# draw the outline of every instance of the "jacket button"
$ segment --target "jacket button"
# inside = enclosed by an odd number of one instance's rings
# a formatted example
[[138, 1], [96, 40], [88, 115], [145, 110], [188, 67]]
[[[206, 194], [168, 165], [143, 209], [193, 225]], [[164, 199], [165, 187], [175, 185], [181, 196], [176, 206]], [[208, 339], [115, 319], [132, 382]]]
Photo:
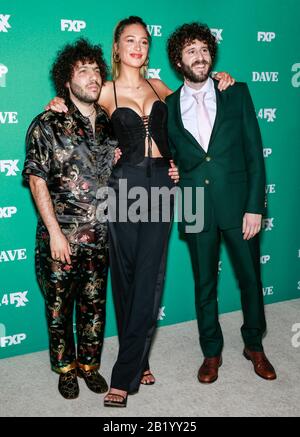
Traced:
[[207, 162], [211, 161], [211, 157], [209, 156], [208, 156], [205, 158]]
[[210, 182], [208, 179], [205, 179], [205, 183], [207, 186]]

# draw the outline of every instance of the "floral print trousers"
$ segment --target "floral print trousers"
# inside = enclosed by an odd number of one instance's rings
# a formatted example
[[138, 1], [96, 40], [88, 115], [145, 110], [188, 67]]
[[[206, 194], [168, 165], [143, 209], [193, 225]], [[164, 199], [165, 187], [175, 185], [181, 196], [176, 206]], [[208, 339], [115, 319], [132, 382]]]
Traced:
[[[108, 267], [108, 255], [106, 247], [102, 249], [80, 245], [71, 245], [72, 253], [70, 265], [52, 259], [48, 239], [37, 239], [36, 250], [36, 268], [37, 278], [45, 300], [49, 337], [50, 358], [52, 370], [60, 373], [64, 373], [78, 366], [87, 371], [99, 368], [104, 334], [107, 275]], [[76, 308], [76, 323], [73, 324], [74, 305]], [[76, 332], [77, 342], [77, 356], [76, 354], [74, 334]], [[72, 328], [76, 325], [76, 330]]]

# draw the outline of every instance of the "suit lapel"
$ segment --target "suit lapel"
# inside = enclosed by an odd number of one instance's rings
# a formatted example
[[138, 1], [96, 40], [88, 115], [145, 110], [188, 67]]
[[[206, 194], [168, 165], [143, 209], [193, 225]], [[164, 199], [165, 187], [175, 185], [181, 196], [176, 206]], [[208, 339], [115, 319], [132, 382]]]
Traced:
[[208, 147], [208, 151], [209, 150], [214, 140], [218, 130], [221, 124], [223, 116], [225, 112], [224, 110], [225, 104], [227, 100], [227, 93], [221, 92], [219, 91], [218, 86], [218, 81], [214, 80], [213, 80], [215, 89], [216, 97], [216, 108], [217, 108], [215, 121], [213, 127]]
[[181, 115], [180, 100], [181, 91], [183, 84], [176, 92], [176, 112], [178, 124], [181, 128], [182, 132], [187, 139], [201, 152], [205, 154], [207, 153], [212, 145], [222, 121], [223, 116], [225, 112], [225, 106], [227, 99], [227, 93], [219, 91], [218, 86], [218, 81], [213, 79], [215, 89], [216, 97], [216, 116], [211, 135], [208, 147], [208, 151], [206, 152], [191, 133], [184, 127]]
[[176, 92], [176, 112], [178, 124], [181, 128], [182, 132], [187, 139], [201, 152], [206, 153], [202, 147], [191, 133], [186, 129], [185, 128], [182, 119], [181, 113], [180, 100], [181, 91], [183, 84]]

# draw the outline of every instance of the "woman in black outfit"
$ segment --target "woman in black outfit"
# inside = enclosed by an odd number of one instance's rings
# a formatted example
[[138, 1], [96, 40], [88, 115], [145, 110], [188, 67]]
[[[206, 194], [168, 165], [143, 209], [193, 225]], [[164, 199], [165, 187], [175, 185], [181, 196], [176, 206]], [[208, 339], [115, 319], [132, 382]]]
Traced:
[[[166, 197], [159, 202], [150, 198], [151, 189], [164, 187], [166, 191], [170, 190], [178, 180], [178, 172], [172, 160], [168, 144], [167, 121], [167, 108], [163, 100], [173, 92], [159, 79], [145, 79], [145, 71], [149, 61], [148, 57], [150, 38], [146, 24], [138, 17], [130, 17], [119, 22], [115, 30], [112, 58], [113, 82], [107, 82], [101, 91], [100, 103], [109, 113], [122, 155], [112, 174], [109, 185], [114, 189], [117, 199], [116, 220], [109, 220], [109, 244], [112, 287], [116, 311], [119, 337], [119, 353], [112, 372], [111, 387], [103, 402], [105, 406], [125, 407], [127, 402], [127, 394], [138, 391], [140, 383], [152, 384], [156, 381], [150, 371], [148, 356], [152, 338], [155, 330], [165, 273], [166, 254], [173, 209], [173, 196]], [[140, 221], [119, 219], [118, 212], [124, 213], [126, 197], [128, 212], [135, 201], [127, 199], [129, 190], [135, 187], [142, 187], [148, 195], [149, 200], [145, 208], [141, 206]], [[224, 89], [231, 84], [231, 77], [226, 74], [219, 74], [220, 88]], [[151, 221], [152, 214], [160, 216], [158, 221]], [[162, 210], [169, 213], [162, 217]]]
[[[177, 171], [172, 162], [168, 145], [167, 126], [167, 109], [163, 100], [171, 91], [159, 80], [146, 80], [143, 74], [147, 63], [150, 37], [145, 23], [138, 17], [129, 17], [118, 24], [115, 30], [113, 52], [113, 71], [114, 81], [105, 83], [101, 95], [101, 104], [110, 114], [113, 127], [122, 155], [113, 171], [109, 184], [116, 194], [116, 221], [109, 221], [110, 266], [119, 337], [119, 353], [112, 372], [111, 388], [104, 401], [104, 406], [126, 406], [127, 394], [137, 391], [141, 382], [145, 384], [153, 384], [155, 380], [149, 369], [148, 356], [152, 338], [155, 329], [164, 280], [166, 252], [173, 211], [173, 196], [170, 195], [168, 204], [151, 199], [151, 187], [172, 189], [175, 185], [170, 175], [178, 179]], [[136, 221], [129, 216], [127, 221], [122, 221], [118, 215], [120, 209], [124, 217], [123, 203], [127, 197], [127, 212], [137, 199], [128, 199], [128, 191], [135, 187], [142, 187], [148, 198], [144, 209], [142, 206], [138, 212], [140, 219]], [[162, 205], [169, 210], [168, 219], [162, 220]], [[160, 219], [152, 222], [151, 214], [156, 214]]]

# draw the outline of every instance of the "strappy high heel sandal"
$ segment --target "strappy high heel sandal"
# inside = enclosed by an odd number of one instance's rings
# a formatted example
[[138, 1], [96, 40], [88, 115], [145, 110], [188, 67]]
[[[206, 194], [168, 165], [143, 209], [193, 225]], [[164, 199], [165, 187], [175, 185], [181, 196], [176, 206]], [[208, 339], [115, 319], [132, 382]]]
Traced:
[[152, 376], [154, 379], [154, 376], [150, 370], [151, 369], [147, 370], [143, 373], [143, 374], [141, 378], [141, 382], [139, 382], [143, 385], [152, 385], [156, 382], [154, 381], [147, 381], [147, 380], [144, 382], [142, 381], [144, 377], [148, 376]]
[[119, 394], [113, 393], [108, 393], [108, 395], [115, 396], [121, 399], [120, 400], [120, 401], [108, 399], [104, 399], [104, 406], [107, 407], [116, 407], [120, 408], [128, 406], [127, 405], [127, 399], [128, 395], [124, 396]]

